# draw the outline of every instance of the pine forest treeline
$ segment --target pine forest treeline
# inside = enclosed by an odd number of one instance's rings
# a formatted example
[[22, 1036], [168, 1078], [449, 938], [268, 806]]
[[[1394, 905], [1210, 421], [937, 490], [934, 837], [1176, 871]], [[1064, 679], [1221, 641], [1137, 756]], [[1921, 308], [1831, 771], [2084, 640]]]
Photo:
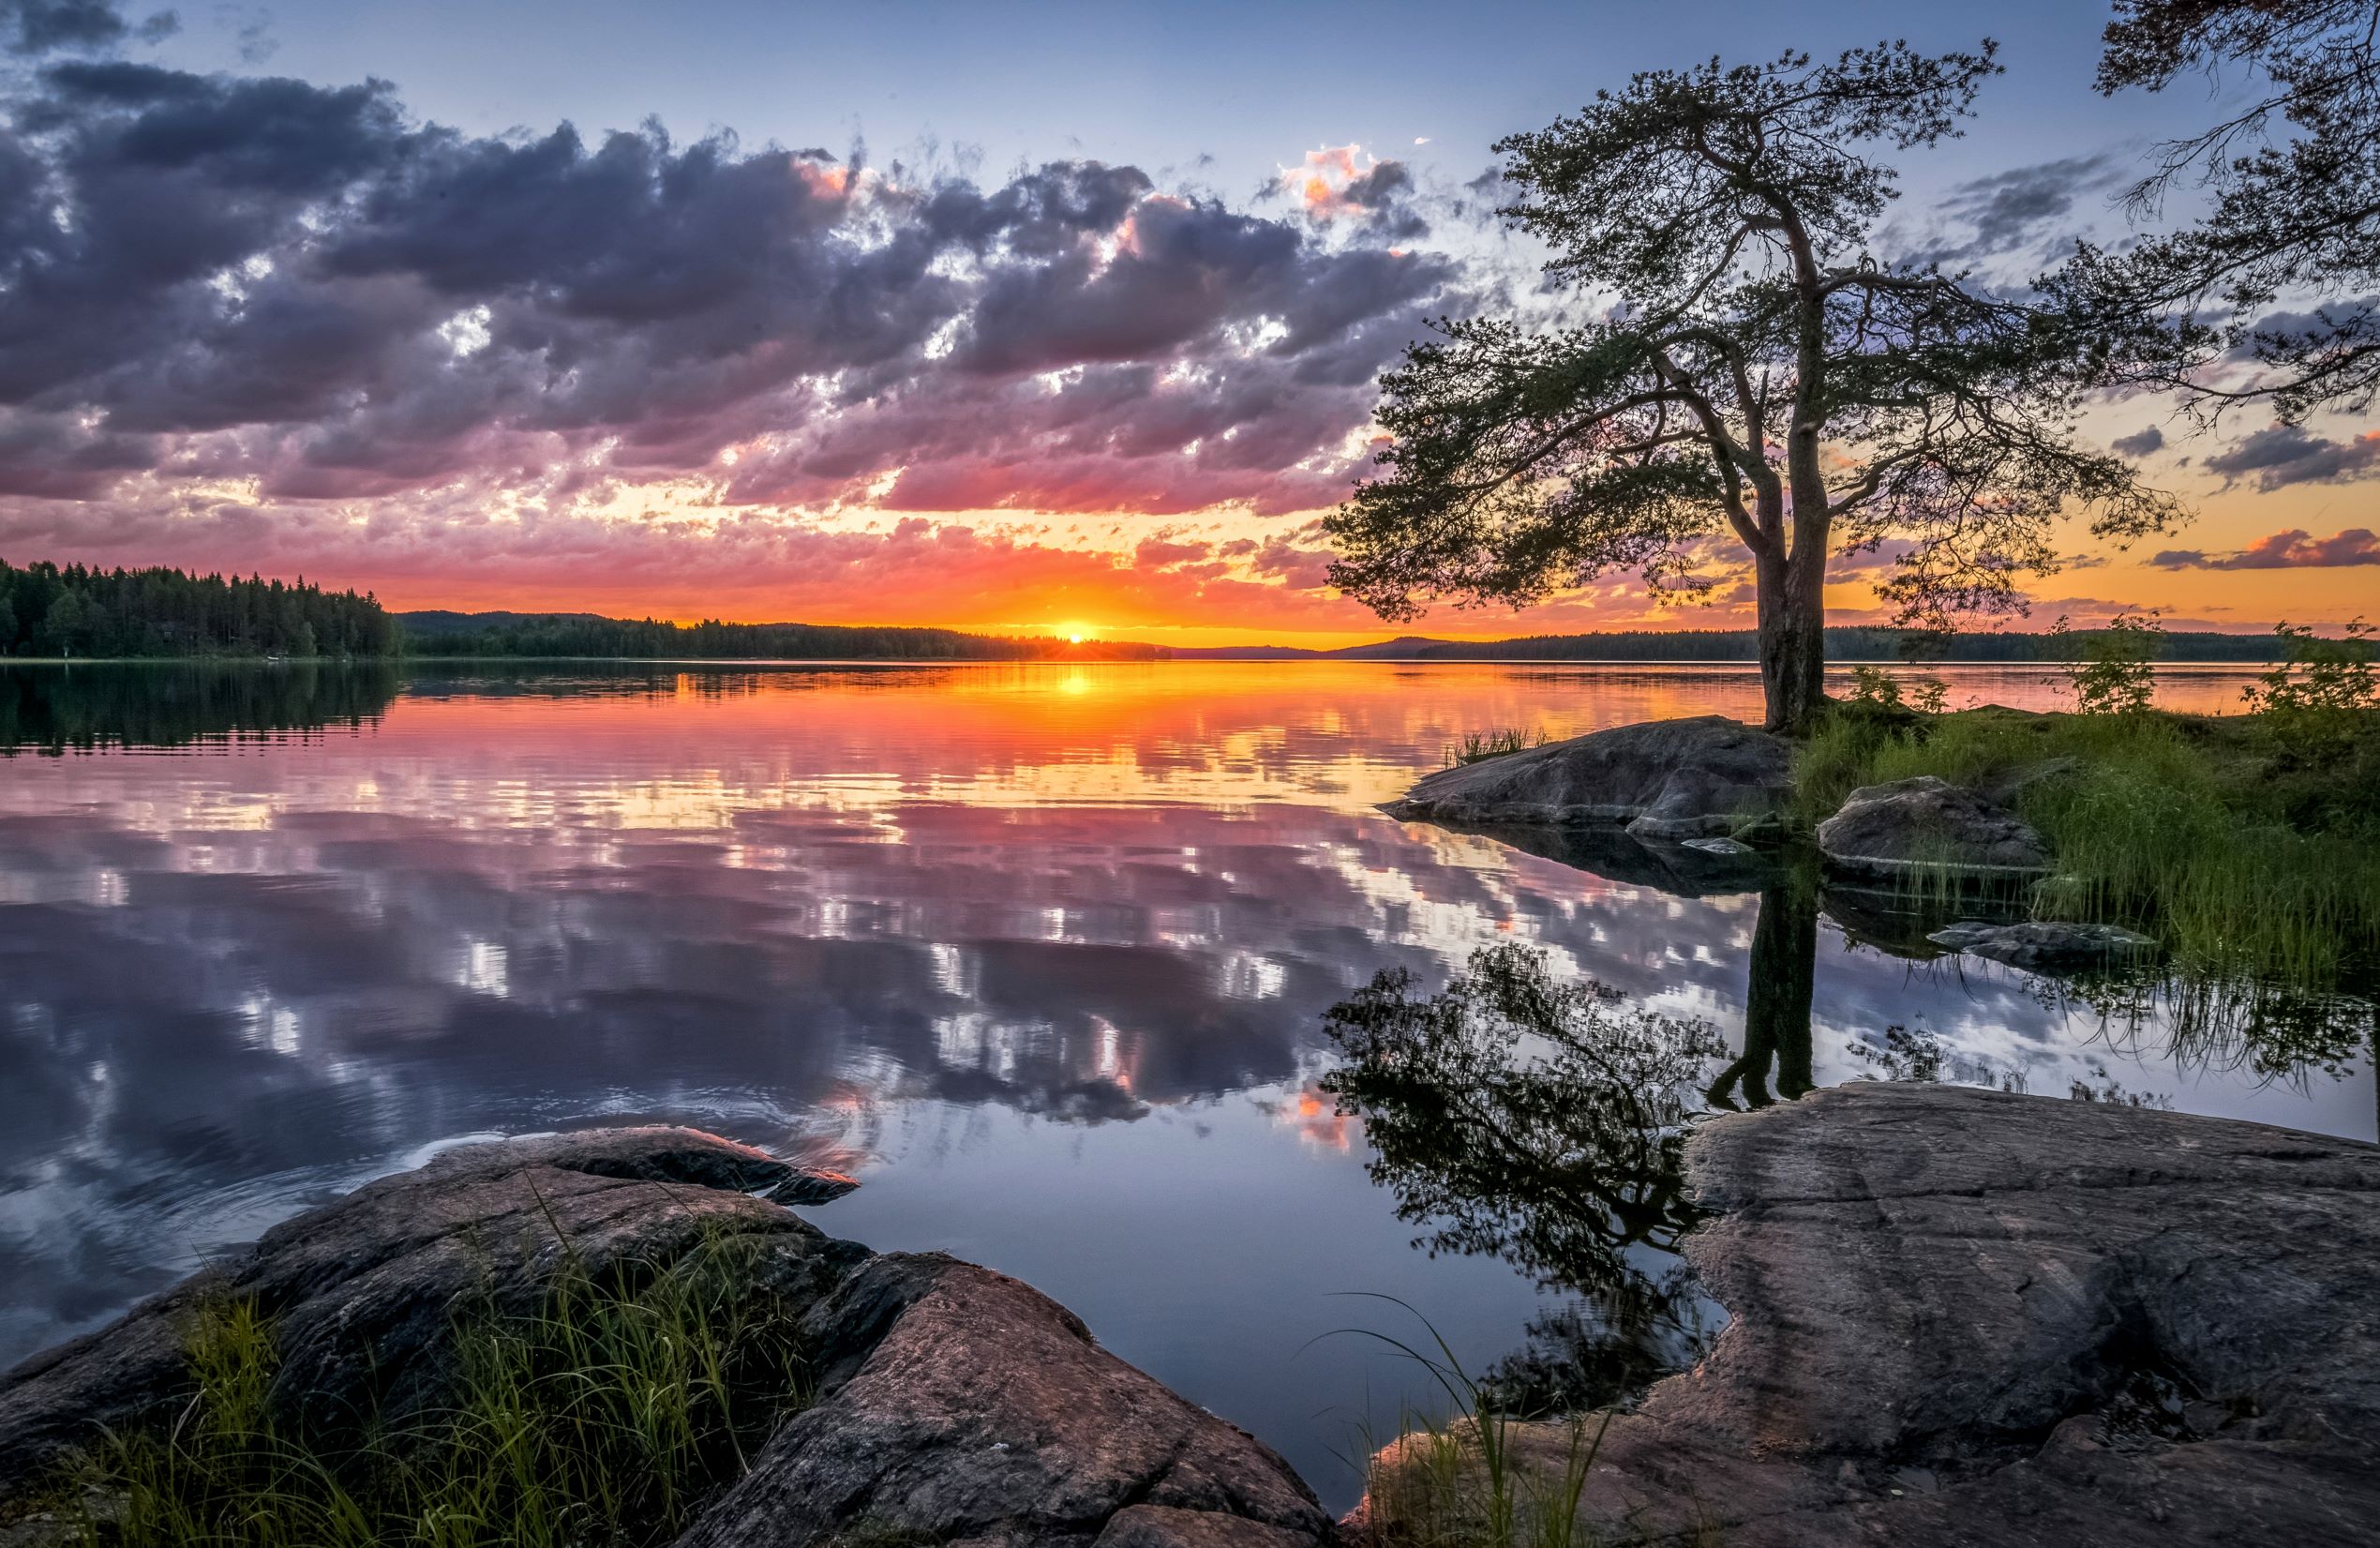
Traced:
[[408, 618], [410, 654], [419, 657], [456, 657], [811, 660], [859, 659], [921, 660], [1151, 660], [1166, 655], [1162, 647], [1139, 644], [973, 635], [941, 628], [705, 622], [691, 624], [584, 615], [527, 616], [482, 624], [464, 615], [446, 615], [432, 628]]
[[38, 562], [18, 568], [0, 559], [0, 655], [93, 657], [157, 657], [275, 655], [307, 658], [394, 655], [402, 650], [402, 635], [395, 620], [372, 596], [274, 579], [192, 574], [168, 567], [112, 570]]

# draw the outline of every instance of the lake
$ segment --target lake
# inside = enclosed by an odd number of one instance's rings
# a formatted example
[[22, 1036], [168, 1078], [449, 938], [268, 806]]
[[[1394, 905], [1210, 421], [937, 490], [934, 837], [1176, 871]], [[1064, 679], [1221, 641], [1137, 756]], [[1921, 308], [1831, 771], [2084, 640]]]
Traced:
[[[2373, 1139], [2376, 1095], [2368, 1041], [2347, 1055], [2217, 1028], [2161, 989], [2089, 997], [1971, 959], [1884, 950], [1886, 932], [1792, 889], [1696, 896], [1378, 813], [1465, 732], [1512, 726], [1563, 736], [1658, 715], [1759, 713], [1758, 679], [1743, 666], [1177, 663], [1104, 666], [626, 666], [614, 669], [0, 668], [0, 1363], [92, 1325], [293, 1211], [465, 1138], [640, 1119], [692, 1122], [857, 1174], [864, 1187], [810, 1218], [876, 1248], [940, 1248], [1024, 1278], [1081, 1314], [1107, 1346], [1282, 1450], [1337, 1508], [1353, 1501], [1358, 1420], [1389, 1426], [1427, 1377], [1357, 1326], [1414, 1335], [1407, 1301], [1474, 1372], [1560, 1330], [1593, 1278], [1531, 1248], [1561, 1196], [1498, 1199], [1410, 1148], [1385, 1159], [1319, 1083], [1339, 1062], [1324, 1013], [1388, 967], [1434, 991], [1481, 946], [1527, 943], [1564, 979], [1608, 985], [1614, 1012], [1703, 1023], [1727, 1045], [1685, 1089], [1729, 1066], [1736, 1103], [1898, 1069], [1922, 1046], [1945, 1079], [2160, 1105]], [[2043, 667], [1951, 667], [1952, 703], [2054, 704]], [[2255, 669], [2168, 667], [2159, 683], [2167, 708], [2228, 711]], [[1601, 1238], [1593, 1249], [1655, 1279], [1669, 1264], [1659, 1231]], [[1688, 1290], [1666, 1304], [1671, 1362], [1720, 1317]]]

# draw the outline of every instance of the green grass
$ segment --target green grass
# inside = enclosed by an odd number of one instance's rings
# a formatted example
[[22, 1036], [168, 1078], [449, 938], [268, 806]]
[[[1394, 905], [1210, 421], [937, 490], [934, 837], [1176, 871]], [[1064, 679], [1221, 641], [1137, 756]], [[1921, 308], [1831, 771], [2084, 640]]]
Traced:
[[1797, 757], [1798, 812], [1805, 823], [1822, 819], [1854, 788], [1924, 774], [1980, 787], [2066, 759], [2074, 769], [2022, 786], [2012, 802], [2051, 847], [2058, 874], [2035, 892], [2038, 917], [2124, 923], [2156, 934], [2182, 966], [2204, 971], [2267, 975], [2311, 987], [2370, 970], [2380, 951], [2380, 717], [2369, 716], [2342, 752], [2317, 759], [2293, 759], [2254, 718], [2185, 716], [2151, 712], [2076, 716], [1983, 709], [1935, 716], [1851, 712], [1834, 714], [1809, 737]]
[[1444, 754], [1445, 766], [1474, 763], [1550, 744], [1552, 738], [1541, 729], [1533, 733], [1518, 728], [1504, 728], [1485, 732], [1468, 732], [1459, 743], [1447, 745]]
[[[1366, 1540], [1384, 1548], [1598, 1548], [1604, 1540], [1581, 1517], [1582, 1495], [1613, 1412], [1535, 1420], [1512, 1415], [1499, 1403], [1493, 1384], [1470, 1376], [1427, 1318], [1420, 1319], [1435, 1353], [1371, 1330], [1345, 1330], [1380, 1341], [1427, 1370], [1450, 1400], [1450, 1414], [1438, 1418], [1408, 1408], [1401, 1413], [1394, 1443], [1384, 1449], [1369, 1432], [1358, 1435], [1364, 1456]], [[1414, 1308], [1391, 1296], [1373, 1296], [1407, 1310]]]
[[534, 1311], [503, 1315], [483, 1305], [457, 1318], [460, 1377], [444, 1405], [401, 1423], [338, 1439], [292, 1432], [271, 1395], [277, 1359], [272, 1324], [249, 1302], [231, 1299], [203, 1308], [187, 1330], [191, 1398], [168, 1428], [112, 1435], [82, 1463], [80, 1493], [109, 1507], [84, 1512], [84, 1541], [130, 1545], [248, 1545], [259, 1548], [639, 1545], [672, 1540], [704, 1502], [743, 1472], [753, 1450], [807, 1397], [793, 1304], [755, 1277], [750, 1248], [716, 1238], [676, 1262], [593, 1277], [573, 1264]]

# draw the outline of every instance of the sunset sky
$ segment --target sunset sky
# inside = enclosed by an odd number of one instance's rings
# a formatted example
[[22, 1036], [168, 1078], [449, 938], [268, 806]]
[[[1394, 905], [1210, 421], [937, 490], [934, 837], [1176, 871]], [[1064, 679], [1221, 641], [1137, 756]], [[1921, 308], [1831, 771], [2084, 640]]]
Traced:
[[[1965, 139], [1912, 158], [1879, 248], [2021, 283], [2082, 234], [2122, 238], [2115, 197], [2156, 138], [2213, 120], [2240, 83], [2103, 100], [2088, 90], [2104, 8], [2095, 4], [1898, 5], [861, 4], [315, 0], [113, 9], [104, 0], [0, 0], [0, 555], [296, 574], [408, 608], [511, 609], [1094, 633], [1169, 642], [1344, 642], [1395, 632], [1326, 586], [1317, 520], [1365, 465], [1376, 377], [1429, 316], [1532, 302], [1541, 254], [1499, 230], [1490, 145], [1646, 68], [1908, 38], [1922, 49], [1972, 46], [1987, 25], [2007, 63]], [[2035, 623], [2155, 604], [2178, 625], [2252, 628], [2380, 612], [2380, 424], [2337, 414], [2291, 430], [2253, 411], [2201, 437], [2160, 400], [2101, 405], [2086, 426], [2198, 506], [2193, 526], [2125, 553], [2075, 537], [2068, 568], [2035, 586]], [[1526, 611], [1440, 612], [1419, 631], [1472, 638], [1635, 625], [1739, 627], [1749, 607], [1727, 587], [1713, 606], [1655, 609], [1628, 576]], [[1875, 616], [1856, 564], [1830, 594], [1841, 621]]]

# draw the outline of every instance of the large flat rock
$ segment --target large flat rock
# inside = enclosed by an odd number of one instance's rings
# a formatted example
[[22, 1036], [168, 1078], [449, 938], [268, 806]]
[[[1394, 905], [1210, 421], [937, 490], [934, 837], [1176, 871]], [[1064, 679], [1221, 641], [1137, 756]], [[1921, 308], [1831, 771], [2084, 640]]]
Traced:
[[1424, 777], [1386, 811], [1402, 819], [1491, 825], [1623, 825], [1639, 838], [1671, 840], [1726, 834], [1780, 818], [1791, 802], [1791, 749], [1781, 738], [1725, 717], [1713, 715], [1624, 726], [1440, 771]]
[[[1837, 1547], [1846, 1542], [1968, 1545], [2349, 1544], [2373, 1541], [2380, 1493], [2370, 1444], [2380, 1414], [2380, 1149], [2245, 1123], [1947, 1087], [1860, 1083], [1708, 1124], [1689, 1145], [1688, 1172], [1717, 1221], [1688, 1240], [1685, 1252], [1731, 1320], [1702, 1365], [1657, 1385], [1639, 1411], [1613, 1420], [1584, 1494], [1581, 1512], [1602, 1532], [1633, 1540]], [[1529, 1426], [1520, 1448], [1558, 1469], [1567, 1432]]]

